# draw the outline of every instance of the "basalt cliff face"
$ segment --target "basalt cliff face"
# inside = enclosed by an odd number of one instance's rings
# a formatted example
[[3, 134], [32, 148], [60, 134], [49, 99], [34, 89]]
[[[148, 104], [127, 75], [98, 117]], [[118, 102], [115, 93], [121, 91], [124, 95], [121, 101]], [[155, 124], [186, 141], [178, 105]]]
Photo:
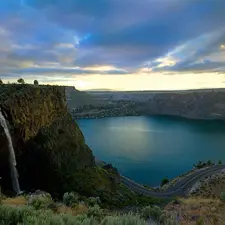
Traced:
[[[17, 160], [17, 167], [19, 174], [19, 179], [22, 189], [28, 190], [33, 189], [42, 189], [56, 195], [60, 195], [68, 191], [76, 191], [85, 195], [100, 196], [103, 198], [109, 197], [117, 187], [117, 175], [96, 166], [92, 152], [85, 143], [84, 137], [78, 126], [69, 113], [67, 107], [65, 91], [65, 87], [55, 86], [14, 85], [0, 85], [0, 108], [8, 124], [12, 138]], [[4, 189], [11, 189], [11, 184], [8, 158], [8, 153], [7, 140], [3, 129], [0, 125], [0, 170], [1, 184]]]
[[103, 104], [97, 105], [91, 104], [80, 107], [75, 107], [72, 111], [74, 118], [93, 118], [115, 116], [155, 115], [162, 115], [177, 116], [191, 119], [212, 120], [225, 120], [225, 89], [200, 89], [198, 90], [193, 90], [161, 91], [153, 91], [109, 92], [105, 92], [92, 94], [95, 98], [102, 99]]
[[225, 89], [212, 89], [206, 90], [201, 90], [179, 91], [164, 92], [148, 93], [147, 92], [142, 95], [144, 100], [137, 104], [137, 111], [144, 115], [167, 115], [178, 116], [187, 118], [191, 119], [214, 120], [214, 119], [223, 120], [225, 119]]

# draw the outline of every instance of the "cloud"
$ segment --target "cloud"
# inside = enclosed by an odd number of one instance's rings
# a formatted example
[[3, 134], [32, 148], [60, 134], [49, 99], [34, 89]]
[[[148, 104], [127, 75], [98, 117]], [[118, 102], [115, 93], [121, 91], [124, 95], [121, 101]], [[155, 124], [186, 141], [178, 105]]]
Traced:
[[[223, 66], [224, 68], [225, 62], [225, 50], [222, 43], [225, 43], [225, 29], [224, 28], [208, 33], [204, 34], [183, 44], [176, 47], [170, 52], [159, 60], [158, 58], [151, 64], [154, 71], [201, 71], [203, 72], [208, 71], [224, 71]], [[162, 64], [156, 64], [156, 62], [160, 62]]]
[[[221, 0], [214, 1], [210, 0], [197, 0], [193, 1], [187, 0], [143, 0], [139, 2], [135, 0], [100, 0], [96, 1], [90, 0], [9, 0], [5, 1], [0, 0], [0, 76], [15, 76], [19, 74], [26, 76], [30, 74], [41, 76], [59, 74], [66, 74], [70, 76], [84, 74], [88, 75], [99, 74], [103, 75], [137, 73], [144, 70], [159, 72], [179, 72], [190, 71], [194, 72], [205, 71], [223, 72], [225, 59], [224, 55], [225, 37], [225, 16], [224, 12], [225, 1]], [[86, 67], [93, 68], [97, 65], [99, 69], [104, 66], [111, 66], [111, 70], [87, 70]]]
[[21, 75], [25, 76], [26, 77], [32, 78], [32, 76], [45, 76], [47, 77], [52, 76], [52, 78], [61, 76], [61, 78], [74, 78], [78, 75], [88, 75], [92, 74], [92, 75], [96, 74], [100, 75], [109, 74], [107, 75], [113, 74], [111, 75], [124, 74], [124, 75], [129, 73], [125, 70], [123, 69], [119, 69], [112, 67], [98, 67], [98, 66], [86, 68], [74, 67], [63, 67], [58, 64], [48, 63], [44, 66], [40, 66], [34, 65], [33, 67], [29, 67], [23, 68], [22, 67], [18, 68], [9, 68], [8, 70], [8, 74], [2, 74], [2, 78], [6, 78], [10, 76], [13, 77], [17, 77]]

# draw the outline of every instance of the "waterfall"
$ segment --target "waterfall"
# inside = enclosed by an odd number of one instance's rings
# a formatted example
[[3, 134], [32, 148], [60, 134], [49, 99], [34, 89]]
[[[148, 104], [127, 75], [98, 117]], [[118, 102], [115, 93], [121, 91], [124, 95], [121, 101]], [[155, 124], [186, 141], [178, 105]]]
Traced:
[[20, 189], [18, 177], [18, 172], [16, 168], [16, 159], [14, 150], [10, 133], [5, 119], [1, 111], [0, 112], [0, 123], [2, 127], [3, 127], [8, 141], [9, 157], [9, 161], [11, 176], [13, 190], [18, 194], [21, 192]]

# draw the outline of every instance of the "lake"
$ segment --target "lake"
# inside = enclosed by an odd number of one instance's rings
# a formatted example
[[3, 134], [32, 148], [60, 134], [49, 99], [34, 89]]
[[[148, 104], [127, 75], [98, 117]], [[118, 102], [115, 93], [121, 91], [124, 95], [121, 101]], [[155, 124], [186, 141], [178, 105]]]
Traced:
[[225, 123], [218, 121], [204, 121], [183, 119], [174, 117], [158, 116], [153, 117], [139, 116], [132, 117], [117, 117], [98, 119], [82, 119], [77, 121], [85, 137], [87, 143], [90, 147], [97, 158], [112, 164], [117, 167], [121, 174], [140, 183], [155, 186], [159, 185], [163, 177], [173, 178], [191, 169], [198, 160], [211, 160], [215, 162], [219, 160], [225, 161]]

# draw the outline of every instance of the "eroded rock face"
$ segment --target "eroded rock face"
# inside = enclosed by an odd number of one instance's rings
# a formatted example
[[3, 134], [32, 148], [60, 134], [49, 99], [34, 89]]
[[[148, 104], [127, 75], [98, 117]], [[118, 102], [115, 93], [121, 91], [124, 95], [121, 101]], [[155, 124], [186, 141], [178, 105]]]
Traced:
[[105, 104], [93, 104], [89, 103], [74, 107], [72, 111], [74, 118], [97, 118], [117, 116], [130, 116], [145, 115], [149, 116], [154, 115], [163, 115], [183, 117], [191, 119], [212, 120], [216, 119], [221, 120], [225, 120], [225, 89], [219, 89], [186, 90], [186, 91], [179, 90], [175, 91], [142, 91], [120, 92], [108, 92], [88, 94], [94, 98], [99, 99]]
[[[4, 116], [7, 120], [12, 138], [17, 160], [17, 166], [20, 177], [21, 188], [26, 190], [33, 189], [39, 189], [47, 191], [54, 195], [60, 195], [67, 191], [75, 191], [82, 192], [82, 187], [78, 186], [79, 180], [85, 180], [88, 176], [101, 178], [104, 174], [104, 191], [113, 191], [115, 187], [109, 176], [102, 171], [96, 170], [93, 153], [85, 143], [84, 137], [78, 126], [68, 111], [65, 96], [65, 88], [57, 86], [12, 85], [2, 85], [0, 91], [0, 107]], [[1, 182], [4, 189], [10, 188], [10, 178], [8, 166], [7, 142], [3, 130], [0, 126], [0, 172]], [[90, 195], [94, 193], [98, 193], [99, 185], [98, 183], [91, 184], [88, 180], [84, 183], [85, 194]], [[78, 178], [74, 175], [79, 174]], [[89, 190], [88, 185], [91, 187]]]
[[218, 119], [225, 120], [225, 89], [211, 89], [209, 90], [195, 90], [185, 91], [157, 92], [154, 94], [146, 92], [145, 94], [139, 94], [143, 96], [143, 101], [137, 104], [137, 111], [144, 115], [167, 115], [178, 116], [187, 118], [192, 119], [196, 119], [209, 120]]

